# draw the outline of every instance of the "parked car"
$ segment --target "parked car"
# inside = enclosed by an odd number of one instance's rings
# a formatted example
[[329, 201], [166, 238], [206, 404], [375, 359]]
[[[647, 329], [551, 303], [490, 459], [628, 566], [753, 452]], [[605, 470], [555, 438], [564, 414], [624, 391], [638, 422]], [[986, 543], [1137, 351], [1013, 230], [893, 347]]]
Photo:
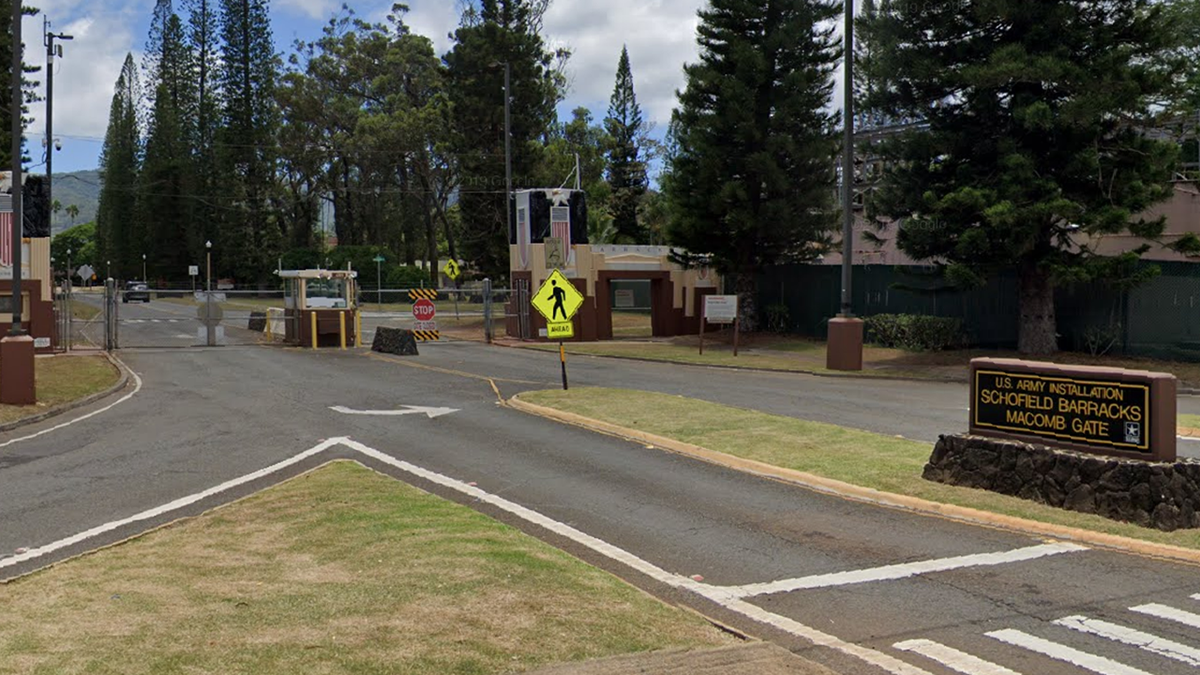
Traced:
[[122, 302], [127, 303], [133, 300], [149, 303], [150, 299], [150, 293], [148, 285], [144, 282], [136, 281], [128, 281], [122, 298]]

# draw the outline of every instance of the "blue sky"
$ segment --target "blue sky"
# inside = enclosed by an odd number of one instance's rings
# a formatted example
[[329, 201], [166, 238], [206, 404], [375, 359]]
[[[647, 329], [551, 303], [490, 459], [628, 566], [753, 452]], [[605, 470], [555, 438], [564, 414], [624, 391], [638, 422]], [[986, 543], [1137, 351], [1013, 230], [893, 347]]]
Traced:
[[[683, 86], [682, 66], [696, 57], [695, 37], [696, 13], [704, 0], [557, 0], [545, 17], [543, 35], [552, 46], [567, 46], [574, 52], [567, 69], [571, 88], [561, 110], [565, 113], [580, 104], [589, 107], [597, 118], [603, 118], [612, 86], [622, 43], [629, 47], [637, 95], [647, 118], [663, 132], [674, 104], [674, 91]], [[74, 41], [64, 42], [65, 57], [55, 61], [55, 137], [61, 139], [63, 149], [54, 156], [55, 173], [97, 167], [113, 88], [126, 53], [132, 51], [139, 63], [154, 2], [150, 0], [38, 0], [26, 3], [40, 8], [44, 14], [26, 19], [22, 29], [31, 59], [43, 65], [45, 51], [41, 46], [44, 16], [51, 20], [51, 31], [74, 34]], [[271, 6], [272, 26], [278, 51], [288, 54], [295, 40], [317, 38], [323, 25], [342, 7], [338, 0], [274, 0]], [[447, 35], [456, 27], [463, 0], [410, 0], [409, 25], [432, 39], [440, 55], [450, 47]], [[38, 102], [30, 109], [35, 120], [28, 133], [34, 172], [43, 171], [44, 104]], [[358, 16], [381, 20], [393, 3], [374, 0], [347, 0]]]

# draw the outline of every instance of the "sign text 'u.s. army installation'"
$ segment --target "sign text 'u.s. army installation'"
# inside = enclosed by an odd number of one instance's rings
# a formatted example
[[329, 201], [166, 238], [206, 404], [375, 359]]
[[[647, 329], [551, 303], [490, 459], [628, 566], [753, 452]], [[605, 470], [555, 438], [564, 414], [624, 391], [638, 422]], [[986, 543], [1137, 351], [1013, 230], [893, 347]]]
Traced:
[[1007, 437], [1087, 452], [1118, 455], [1161, 461], [1174, 461], [1176, 457], [1176, 378], [1171, 374], [1001, 359], [974, 359], [971, 364], [971, 402], [970, 431], [974, 434]]

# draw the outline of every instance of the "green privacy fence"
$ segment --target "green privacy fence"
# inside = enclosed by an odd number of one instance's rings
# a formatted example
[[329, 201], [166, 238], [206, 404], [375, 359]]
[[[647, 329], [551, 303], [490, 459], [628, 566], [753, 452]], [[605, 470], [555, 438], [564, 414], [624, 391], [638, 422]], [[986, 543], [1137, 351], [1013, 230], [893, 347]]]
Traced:
[[[1082, 284], [1058, 290], [1056, 301], [1060, 348], [1084, 352], [1111, 344], [1114, 353], [1200, 361], [1200, 263], [1154, 263], [1162, 270], [1162, 275], [1128, 292], [1101, 284]], [[938, 278], [935, 267], [862, 265], [853, 269], [853, 308], [860, 317], [881, 314], [920, 314], [961, 319], [970, 345], [986, 348], [1014, 349], [1017, 341], [1018, 299], [1016, 273], [998, 274], [986, 287], [964, 291], [951, 288]], [[760, 279], [759, 303], [762, 309], [778, 303], [787, 308], [789, 332], [823, 339], [828, 319], [836, 315], [840, 305], [840, 267], [818, 265], [791, 265], [771, 268]]]

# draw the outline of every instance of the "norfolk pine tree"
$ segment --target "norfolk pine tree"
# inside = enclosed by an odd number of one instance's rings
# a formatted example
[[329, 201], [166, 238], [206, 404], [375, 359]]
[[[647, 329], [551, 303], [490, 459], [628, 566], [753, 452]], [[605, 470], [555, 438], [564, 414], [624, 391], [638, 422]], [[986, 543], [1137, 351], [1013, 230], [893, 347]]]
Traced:
[[111, 272], [114, 278], [125, 278], [136, 270], [140, 274], [140, 268], [143, 238], [137, 223], [137, 189], [141, 155], [137, 108], [139, 99], [137, 68], [132, 55], [128, 53], [116, 84], [110, 110], [109, 122], [100, 158], [100, 172], [102, 184], [99, 200], [96, 223], [97, 263], [112, 262], [111, 270], [96, 268], [99, 274]]
[[981, 285], [995, 271], [1015, 268], [1019, 278], [1019, 352], [1048, 355], [1057, 349], [1054, 291], [1064, 283], [1108, 279], [1148, 249], [1147, 245], [1120, 258], [1106, 260], [1094, 251], [1096, 237], [1126, 230], [1150, 241], [1163, 236], [1164, 220], [1142, 220], [1135, 215], [1169, 196], [1178, 150], [1174, 144], [1153, 140], [1144, 132], [1155, 124], [1148, 112], [1177, 75], [1157, 57], [1170, 47], [1171, 34], [1160, 4], [1149, 0], [1114, 0], [1102, 3], [1071, 0], [1010, 0], [981, 3], [897, 2], [864, 27], [867, 36], [890, 35], [889, 51], [881, 56], [879, 74], [891, 84], [866, 105], [897, 117], [922, 117], [929, 126], [884, 145], [891, 169], [875, 202], [880, 215], [899, 220], [898, 245], [913, 258], [945, 263], [947, 277], [960, 286]]
[[[555, 106], [561, 98], [564, 83], [555, 63], [566, 59], [566, 53], [549, 51], [537, 31], [541, 19], [532, 0], [481, 0], [479, 12], [468, 6], [454, 35], [454, 48], [443, 57], [447, 68], [447, 90], [453, 109], [453, 130], [451, 146], [460, 165], [459, 202], [462, 224], [461, 252], [464, 258], [493, 279], [508, 277], [509, 265], [509, 242], [506, 221], [504, 117], [505, 95], [511, 97], [512, 164], [515, 190], [524, 187], [549, 187], [529, 184], [541, 164], [541, 145], [539, 141], [555, 122]], [[511, 66], [511, 93], [503, 92], [504, 62]]]
[[614, 89], [604, 126], [611, 137], [608, 155], [608, 183], [611, 191], [610, 206], [615, 232], [615, 243], [628, 244], [642, 244], [648, 241], [649, 233], [638, 221], [638, 208], [648, 186], [646, 163], [640, 152], [639, 143], [645, 132], [645, 124], [636, 98], [627, 47], [623, 47], [619, 60]]
[[710, 7], [700, 12], [699, 40], [700, 62], [685, 67], [687, 82], [673, 119], [671, 172], [664, 178], [664, 187], [673, 211], [667, 234], [671, 244], [708, 258], [718, 271], [734, 278], [744, 330], [756, 329], [754, 299], [757, 273], [769, 264], [814, 258], [828, 242], [830, 229], [835, 225], [833, 166], [838, 148], [832, 114], [827, 110], [832, 88], [831, 74], [841, 52], [830, 26], [841, 10], [839, 4], [818, 0], [712, 0]]

